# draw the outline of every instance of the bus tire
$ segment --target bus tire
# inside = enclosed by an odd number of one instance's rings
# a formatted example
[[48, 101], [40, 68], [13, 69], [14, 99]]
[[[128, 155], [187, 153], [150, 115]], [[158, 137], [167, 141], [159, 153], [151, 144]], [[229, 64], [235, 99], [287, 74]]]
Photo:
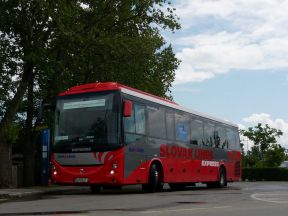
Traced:
[[149, 179], [147, 184], [143, 184], [142, 187], [142, 188], [145, 192], [152, 193], [153, 193], [157, 191], [161, 191], [163, 188], [163, 183], [161, 181], [160, 172], [162, 172], [160, 167], [155, 164], [152, 164], [149, 171]]
[[218, 186], [219, 188], [223, 188], [227, 186], [227, 178], [226, 171], [224, 167], [222, 167], [220, 168], [219, 177]]
[[220, 166], [219, 175], [219, 180], [216, 182], [208, 182], [206, 183], [208, 188], [223, 188], [227, 186], [227, 177], [225, 168], [222, 166], [221, 168]]
[[101, 189], [101, 186], [97, 185], [91, 185], [90, 188], [92, 194], [96, 194], [100, 193]]

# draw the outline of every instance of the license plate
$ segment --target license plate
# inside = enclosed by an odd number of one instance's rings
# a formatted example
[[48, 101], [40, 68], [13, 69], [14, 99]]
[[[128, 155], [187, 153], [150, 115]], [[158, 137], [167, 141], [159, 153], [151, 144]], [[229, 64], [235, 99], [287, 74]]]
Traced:
[[87, 178], [75, 178], [74, 181], [76, 183], [87, 183], [89, 179]]

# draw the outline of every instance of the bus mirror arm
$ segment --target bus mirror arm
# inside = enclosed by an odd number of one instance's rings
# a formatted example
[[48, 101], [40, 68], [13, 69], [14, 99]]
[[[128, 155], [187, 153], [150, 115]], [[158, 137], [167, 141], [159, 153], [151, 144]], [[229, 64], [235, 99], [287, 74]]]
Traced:
[[125, 100], [123, 106], [123, 116], [126, 117], [130, 117], [132, 114], [132, 102], [128, 100]]

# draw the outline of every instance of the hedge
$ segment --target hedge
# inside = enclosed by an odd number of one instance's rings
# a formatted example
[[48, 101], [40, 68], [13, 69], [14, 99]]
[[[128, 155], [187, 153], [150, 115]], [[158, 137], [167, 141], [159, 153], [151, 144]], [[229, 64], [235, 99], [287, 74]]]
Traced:
[[288, 181], [288, 169], [286, 168], [243, 168], [242, 171], [242, 178], [243, 180], [258, 181]]

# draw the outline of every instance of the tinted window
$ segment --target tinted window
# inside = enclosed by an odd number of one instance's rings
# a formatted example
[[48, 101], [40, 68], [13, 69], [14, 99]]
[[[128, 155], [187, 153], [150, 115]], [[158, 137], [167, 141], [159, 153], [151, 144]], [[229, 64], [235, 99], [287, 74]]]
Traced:
[[125, 132], [135, 133], [136, 129], [135, 131], [135, 122], [134, 107], [134, 103], [132, 106], [132, 112], [130, 117], [125, 117], [124, 120], [124, 128]]
[[209, 123], [205, 122], [207, 123], [204, 123], [204, 145], [207, 146], [212, 147], [214, 142], [214, 124]]
[[171, 140], [175, 140], [175, 123], [174, 112], [170, 111], [166, 111], [166, 125], [167, 139]]
[[238, 150], [238, 152], [241, 148], [240, 147], [240, 140], [238, 128], [237, 129], [233, 129], [235, 138], [235, 146], [234, 150]]
[[148, 108], [147, 106], [148, 115], [149, 131], [149, 135], [153, 137], [161, 138], [166, 139], [166, 135], [165, 120], [165, 112], [163, 109], [149, 106]]
[[134, 110], [135, 114], [135, 119], [136, 133], [139, 134], [145, 134], [145, 108], [144, 106], [135, 104]]
[[119, 115], [118, 108], [120, 104], [119, 95], [114, 92], [107, 93], [89, 93], [59, 97], [56, 107], [55, 116], [55, 133], [54, 152], [69, 151], [73, 148], [84, 147], [88, 149], [100, 149], [109, 145], [118, 145], [119, 139], [118, 121]]
[[226, 133], [224, 125], [216, 125], [214, 135], [214, 147], [219, 148], [224, 148], [224, 147], [226, 144]]
[[176, 140], [180, 141], [184, 141], [185, 142], [190, 140], [190, 120], [188, 115], [184, 114], [175, 114], [175, 118], [176, 136]]
[[229, 149], [233, 149], [233, 148], [235, 145], [235, 137], [233, 131], [229, 128], [227, 128], [226, 131], [227, 139], [228, 147]]
[[140, 134], [145, 134], [145, 106], [136, 104], [133, 104], [132, 108], [132, 112], [130, 117], [125, 117], [124, 120], [124, 128], [125, 132]]
[[201, 145], [203, 140], [203, 122], [200, 120], [196, 119], [192, 119], [191, 124], [191, 142], [189, 143], [197, 145]]
[[226, 131], [228, 146], [229, 149], [235, 150], [239, 150], [239, 146], [238, 131], [231, 128], [227, 128]]

